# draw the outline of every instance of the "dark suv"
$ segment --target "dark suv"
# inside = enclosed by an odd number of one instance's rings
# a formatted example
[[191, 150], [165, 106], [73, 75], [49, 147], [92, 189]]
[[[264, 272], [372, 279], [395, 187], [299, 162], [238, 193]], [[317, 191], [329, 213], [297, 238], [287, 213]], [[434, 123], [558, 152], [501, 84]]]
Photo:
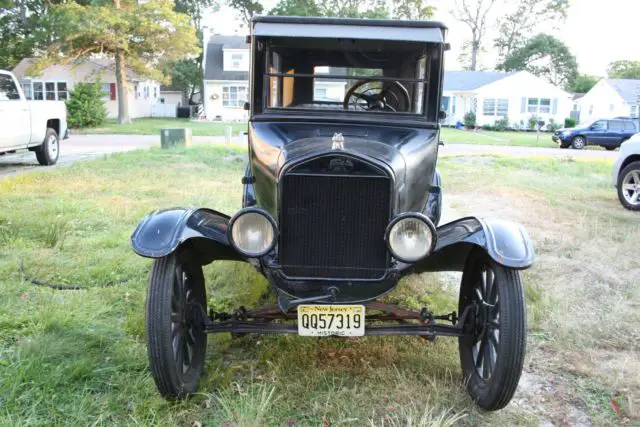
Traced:
[[553, 134], [552, 138], [554, 142], [559, 143], [561, 148], [567, 148], [570, 146], [575, 149], [581, 149], [588, 145], [598, 145], [612, 151], [633, 135], [638, 132], [636, 119], [619, 119], [602, 119], [590, 122], [581, 123], [576, 128], [560, 129]]

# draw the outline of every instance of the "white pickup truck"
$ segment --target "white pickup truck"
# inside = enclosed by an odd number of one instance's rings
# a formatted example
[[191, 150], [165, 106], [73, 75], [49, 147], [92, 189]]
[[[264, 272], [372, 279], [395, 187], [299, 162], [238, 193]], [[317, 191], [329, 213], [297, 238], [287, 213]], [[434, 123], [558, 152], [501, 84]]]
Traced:
[[27, 101], [21, 87], [13, 74], [7, 71], [0, 70], [0, 155], [10, 153], [24, 149], [35, 152], [38, 162], [42, 165], [52, 165], [57, 162], [59, 155], [59, 139], [67, 137], [67, 110], [63, 101]]

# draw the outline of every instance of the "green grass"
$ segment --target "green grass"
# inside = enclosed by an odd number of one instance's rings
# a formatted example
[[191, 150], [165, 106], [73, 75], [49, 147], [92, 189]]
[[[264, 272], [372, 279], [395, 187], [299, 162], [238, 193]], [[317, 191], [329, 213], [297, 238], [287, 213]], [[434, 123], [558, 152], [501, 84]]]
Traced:
[[134, 119], [131, 124], [117, 124], [115, 120], [111, 119], [103, 126], [95, 128], [72, 129], [72, 134], [118, 134], [141, 135], [159, 135], [161, 129], [166, 128], [191, 128], [193, 136], [220, 136], [224, 135], [224, 129], [228, 126], [232, 126], [234, 135], [241, 131], [246, 131], [247, 124], [243, 122], [226, 123], [218, 122], [198, 122], [187, 119], [175, 118], [142, 118], [138, 119]]
[[[0, 425], [192, 425], [195, 421], [212, 426], [349, 425], [358, 426], [537, 425], [535, 408], [512, 405], [497, 414], [478, 411], [465, 393], [460, 374], [456, 340], [443, 338], [432, 343], [413, 337], [383, 337], [310, 339], [293, 336], [248, 336], [233, 340], [227, 335], [210, 336], [206, 372], [198, 395], [184, 402], [167, 402], [158, 396], [148, 369], [144, 331], [144, 304], [150, 261], [136, 256], [129, 247], [129, 235], [143, 216], [151, 210], [178, 205], [213, 207], [230, 215], [241, 206], [241, 178], [246, 162], [243, 151], [222, 147], [196, 147], [186, 151], [149, 150], [119, 154], [42, 173], [25, 174], [0, 181], [0, 331]], [[547, 207], [559, 216], [578, 206], [584, 209], [584, 232], [567, 229], [567, 235], [594, 236], [594, 224], [609, 216], [622, 231], [633, 234], [635, 217], [621, 211], [607, 182], [609, 163], [548, 160], [515, 160], [491, 157], [488, 161], [453, 157], [441, 161], [446, 197], [461, 196], [456, 202], [462, 214], [470, 214], [487, 205], [478, 206], [479, 194], [508, 197], [509, 192]], [[254, 306], [273, 297], [265, 280], [246, 264], [216, 262], [204, 268], [210, 306], [220, 310]], [[587, 324], [585, 337], [566, 339], [574, 324], [564, 327], [552, 317], [561, 315], [562, 295], [555, 291], [556, 279], [543, 264], [525, 272], [529, 310], [536, 317], [531, 330], [565, 340], [570, 349], [603, 341], [601, 332]], [[455, 310], [457, 289], [448, 276], [426, 274], [406, 278], [387, 299], [409, 309], [427, 306], [438, 313]], [[604, 392], [616, 388], [595, 377], [588, 387], [575, 388], [593, 412], [606, 403]], [[535, 235], [542, 259], [560, 250], [570, 251], [574, 241], [560, 242]], [[60, 291], [29, 284], [28, 278], [82, 287], [83, 291]], [[626, 333], [637, 324], [637, 316], [620, 306], [619, 328]], [[589, 312], [601, 326], [614, 320]], [[639, 296], [631, 288], [624, 296], [635, 302]], [[638, 271], [637, 261], [629, 262], [629, 272]], [[566, 186], [578, 189], [567, 196]], [[623, 289], [612, 287], [612, 293], [620, 294]], [[564, 187], [549, 185], [561, 181]]]
[[535, 132], [502, 132], [478, 130], [476, 131], [443, 127], [441, 131], [441, 138], [445, 143], [457, 143], [487, 145], [506, 145], [517, 146], [546, 147], [551, 148], [559, 146], [552, 141], [550, 133], [541, 132], [538, 139]]

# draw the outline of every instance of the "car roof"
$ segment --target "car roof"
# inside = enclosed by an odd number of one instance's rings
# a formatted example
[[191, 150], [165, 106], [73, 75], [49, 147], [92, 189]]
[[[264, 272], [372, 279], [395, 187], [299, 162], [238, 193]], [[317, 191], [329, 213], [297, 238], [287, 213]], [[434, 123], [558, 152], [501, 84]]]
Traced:
[[345, 18], [272, 16], [258, 15], [252, 18], [252, 32], [253, 36], [280, 37], [322, 38], [342, 38], [376, 40], [386, 40], [433, 43], [444, 43], [445, 34], [447, 29], [445, 25], [437, 21], [411, 21], [383, 19], [367, 19]]

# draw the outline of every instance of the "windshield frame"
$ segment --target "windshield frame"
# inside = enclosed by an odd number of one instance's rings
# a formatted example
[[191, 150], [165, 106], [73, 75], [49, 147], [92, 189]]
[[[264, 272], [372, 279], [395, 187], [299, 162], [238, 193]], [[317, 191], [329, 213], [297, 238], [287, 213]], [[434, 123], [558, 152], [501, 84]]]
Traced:
[[[391, 122], [403, 122], [422, 127], [437, 127], [440, 98], [442, 93], [443, 64], [442, 59], [445, 48], [444, 43], [424, 43], [425, 49], [425, 65], [424, 78], [397, 78], [380, 76], [381, 80], [396, 80], [422, 82], [423, 86], [422, 95], [422, 112], [418, 113], [374, 111], [358, 111], [339, 109], [314, 109], [279, 107], [268, 107], [269, 93], [270, 87], [266, 82], [272, 76], [285, 76], [282, 72], [269, 72], [269, 37], [259, 37], [251, 36], [251, 54], [252, 64], [251, 68], [250, 120], [261, 121], [293, 119], [304, 117], [310, 120], [324, 120], [331, 119], [347, 122], [367, 122], [380, 123], [380, 119]], [[286, 74], [286, 77], [294, 77], [328, 79], [343, 79], [347, 76], [329, 75], [317, 72], [310, 74], [301, 73], [293, 74]], [[354, 75], [348, 77], [354, 80]]]

